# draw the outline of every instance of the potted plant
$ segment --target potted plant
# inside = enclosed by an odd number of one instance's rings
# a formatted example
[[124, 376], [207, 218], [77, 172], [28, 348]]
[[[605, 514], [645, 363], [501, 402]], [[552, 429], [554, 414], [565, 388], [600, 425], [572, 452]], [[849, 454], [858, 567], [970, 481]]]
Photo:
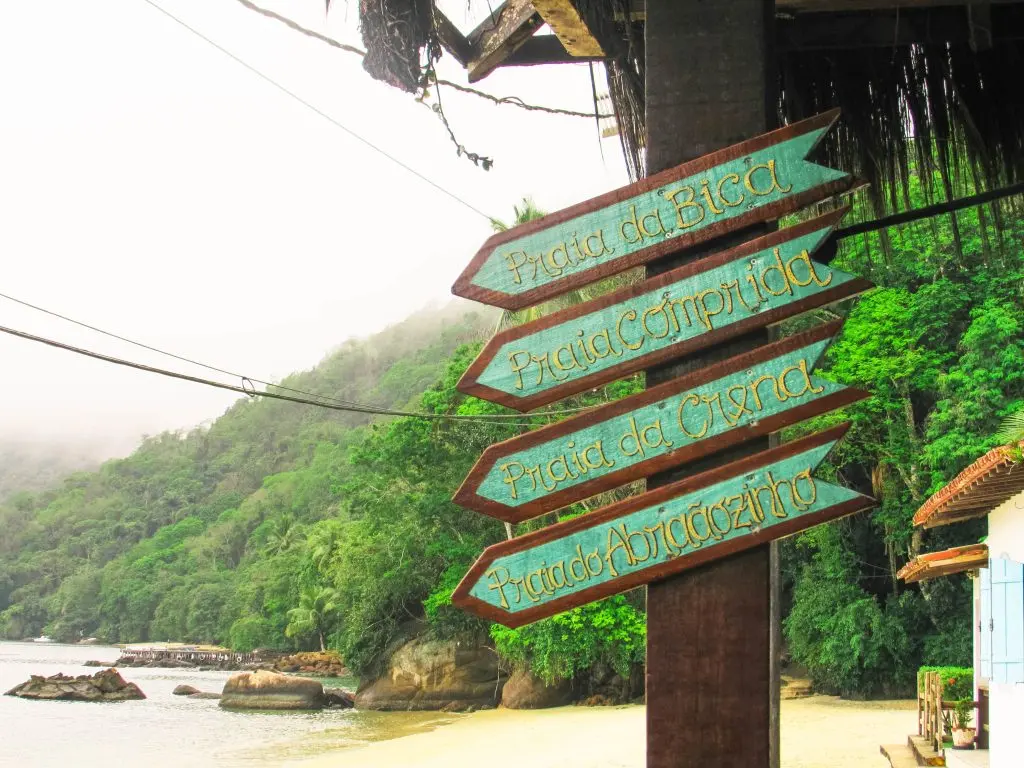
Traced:
[[954, 749], [971, 749], [974, 744], [976, 729], [971, 726], [973, 714], [973, 701], [969, 699], [962, 699], [954, 702], [954, 706], [951, 729]]

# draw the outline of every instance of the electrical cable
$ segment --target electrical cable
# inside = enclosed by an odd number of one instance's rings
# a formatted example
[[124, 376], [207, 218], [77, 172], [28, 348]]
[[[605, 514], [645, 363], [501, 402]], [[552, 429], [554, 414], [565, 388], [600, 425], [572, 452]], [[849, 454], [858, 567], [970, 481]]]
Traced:
[[[255, 392], [246, 389], [246, 385], [258, 384], [350, 407], [355, 410], [377, 413], [381, 410], [373, 406], [275, 383], [248, 376], [167, 351], [75, 319], [4, 293], [0, 293], [1, 298], [117, 340], [199, 367], [239, 379], [250, 396]], [[587, 410], [590, 406], [566, 409], [543, 411], [527, 414], [490, 414], [485, 418], [497, 420], [547, 416], [565, 415]], [[386, 415], [411, 415], [405, 412], [389, 411]]]
[[340, 122], [325, 112], [236, 55], [182, 20], [152, 0], [141, 0], [148, 5], [186, 29], [262, 79], [308, 108], [363, 144], [450, 198], [489, 221], [493, 218], [475, 206], [374, 144]]
[[[576, 117], [590, 119], [596, 114], [574, 110], [530, 104], [515, 96], [498, 97], [486, 92], [448, 80], [434, 77], [430, 82], [483, 98], [499, 105], [508, 104], [529, 111], [535, 111], [555, 115]], [[354, 46], [347, 44], [303, 26], [288, 17], [265, 8], [249, 0], [235, 0], [242, 6], [256, 13], [280, 23], [298, 33], [324, 43], [333, 48], [362, 57], [366, 57], [366, 51]], [[600, 114], [599, 117], [607, 118], [614, 117], [614, 114]]]
[[[0, 325], [0, 333], [6, 334], [105, 362], [167, 377], [204, 385], [245, 395], [251, 398], [263, 397], [339, 411], [422, 419], [436, 421], [452, 421], [496, 425], [534, 427], [536, 422], [516, 422], [501, 420], [502, 414], [487, 415], [419, 413], [367, 406], [356, 406], [306, 399], [274, 392], [258, 391], [245, 387], [193, 376], [107, 355]], [[552, 416], [557, 412], [540, 412], [533, 414], [511, 414], [509, 418], [522, 418], [530, 416]]]

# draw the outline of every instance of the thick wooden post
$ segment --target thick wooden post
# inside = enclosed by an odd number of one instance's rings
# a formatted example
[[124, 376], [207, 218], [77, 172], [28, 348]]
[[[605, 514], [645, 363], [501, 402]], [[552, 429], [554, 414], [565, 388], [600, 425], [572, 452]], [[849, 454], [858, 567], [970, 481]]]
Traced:
[[[778, 669], [777, 560], [771, 545], [765, 545], [648, 586], [647, 719], [647, 768], [776, 768], [778, 764]], [[774, 0], [648, 0], [646, 34], [647, 173], [651, 174], [775, 128]], [[656, 384], [708, 363], [767, 342], [767, 332], [760, 331], [692, 360], [647, 371], [648, 385]], [[769, 447], [764, 437], [684, 469], [686, 474]], [[669, 258], [648, 267], [649, 276], [701, 257], [692, 250], [682, 257]], [[741, 242], [760, 232], [748, 230], [731, 235], [726, 242]], [[651, 477], [647, 486], [652, 489], [681, 475]]]

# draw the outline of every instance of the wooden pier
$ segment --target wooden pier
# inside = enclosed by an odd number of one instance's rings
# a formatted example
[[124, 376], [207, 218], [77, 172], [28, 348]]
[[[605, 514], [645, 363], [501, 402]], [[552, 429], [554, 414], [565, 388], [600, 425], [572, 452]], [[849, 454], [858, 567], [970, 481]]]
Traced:
[[269, 660], [277, 655], [264, 652], [236, 653], [227, 648], [215, 646], [176, 644], [163, 644], [159, 645], [129, 645], [121, 646], [121, 656], [145, 662], [171, 661], [184, 662], [198, 665], [211, 664], [218, 665], [228, 663], [234, 665], [254, 664]]

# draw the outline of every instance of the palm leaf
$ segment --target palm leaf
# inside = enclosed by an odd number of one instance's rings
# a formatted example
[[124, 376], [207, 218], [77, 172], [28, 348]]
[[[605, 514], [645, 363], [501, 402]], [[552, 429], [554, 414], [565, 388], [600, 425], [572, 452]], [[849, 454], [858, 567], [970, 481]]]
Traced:
[[1006, 417], [1001, 424], [999, 430], [995, 436], [1002, 444], [1015, 443], [1024, 440], [1024, 407], [1022, 409]]

